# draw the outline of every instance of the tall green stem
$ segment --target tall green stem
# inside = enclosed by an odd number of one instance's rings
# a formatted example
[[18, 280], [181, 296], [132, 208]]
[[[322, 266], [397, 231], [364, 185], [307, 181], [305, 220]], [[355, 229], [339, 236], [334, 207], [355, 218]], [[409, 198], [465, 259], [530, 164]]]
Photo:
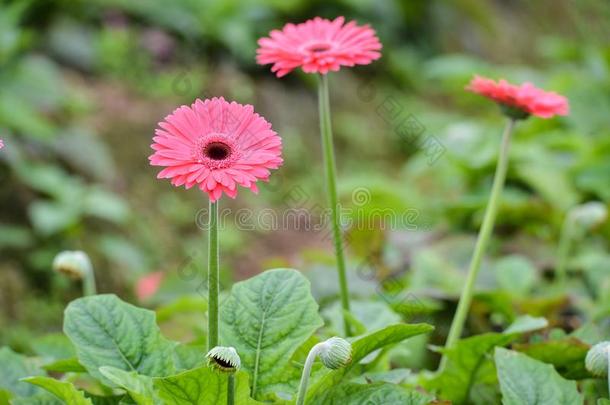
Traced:
[[218, 345], [218, 306], [219, 284], [219, 257], [218, 234], [218, 202], [214, 202], [210, 201], [209, 208], [209, 227], [208, 250], [208, 341], [208, 351]]
[[[510, 142], [515, 123], [515, 119], [509, 118], [502, 137], [502, 141], [491, 193], [485, 213], [484, 219], [481, 227], [471, 261], [466, 280], [450, 329], [445, 346], [446, 349], [453, 347], [460, 338], [472, 299], [476, 279], [479, 272], [483, 256], [489, 241], [493, 228], [500, 198], [504, 184], [508, 167]], [[443, 356], [440, 364], [439, 371], [442, 371], [446, 367], [447, 357]]]
[[227, 396], [227, 405], [234, 405], [235, 399], [234, 401], [235, 393], [235, 378], [233, 373], [232, 373], [228, 375]]
[[317, 344], [313, 346], [308, 355], [305, 362], [303, 369], [302, 376], [300, 381], [298, 393], [296, 403], [296, 405], [304, 405], [305, 401], [309, 378], [314, 361], [323, 346], [323, 342]]
[[[318, 90], [320, 126], [324, 159], [328, 199], [331, 210], [332, 229], [337, 268], [339, 281], [341, 305], [344, 311], [350, 311], [349, 292], [347, 283], [345, 259], [344, 256], [342, 236], [340, 224], [340, 217], [336, 181], [336, 170], [333, 141], [329, 96], [328, 79], [328, 74], [323, 75], [319, 75], [319, 85]], [[347, 336], [351, 335], [350, 326], [344, 314], [343, 315], [345, 332]]]
[[95, 295], [96, 293], [96, 285], [94, 273], [92, 268], [90, 272], [86, 272], [84, 273], [82, 281], [83, 285], [83, 292], [84, 296], [88, 296]]
[[558, 249], [557, 256], [557, 262], [555, 272], [555, 276], [556, 284], [560, 286], [564, 286], [567, 276], [567, 266], [573, 235], [574, 222], [571, 217], [570, 213], [568, 213], [562, 226]]
[[607, 376], [608, 388], [609, 394], [610, 392], [610, 349], [607, 349], [606, 351], [608, 368], [607, 371]]

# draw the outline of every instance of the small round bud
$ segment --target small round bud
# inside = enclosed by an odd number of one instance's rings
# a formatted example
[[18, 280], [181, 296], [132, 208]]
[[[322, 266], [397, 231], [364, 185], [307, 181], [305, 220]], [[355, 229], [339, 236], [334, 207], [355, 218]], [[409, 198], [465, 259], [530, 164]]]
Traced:
[[351, 363], [352, 357], [352, 348], [350, 343], [344, 339], [337, 337], [332, 337], [321, 344], [319, 354], [319, 358], [326, 367], [330, 369], [338, 369]]
[[87, 275], [92, 274], [93, 270], [91, 262], [87, 254], [82, 251], [62, 251], [54, 258], [52, 267], [54, 271], [58, 272], [76, 280], [81, 280]]
[[570, 212], [571, 219], [576, 223], [586, 229], [590, 229], [604, 222], [608, 216], [606, 205], [600, 202], [593, 201], [574, 207]]
[[232, 347], [228, 347], [216, 346], [209, 351], [206, 356], [208, 360], [209, 365], [220, 371], [232, 373], [238, 370], [241, 366], [241, 361], [239, 356], [236, 350]]
[[608, 375], [608, 357], [610, 349], [610, 341], [605, 341], [597, 344], [591, 347], [591, 348], [587, 353], [585, 360], [585, 365], [586, 369], [594, 375], [602, 377]]

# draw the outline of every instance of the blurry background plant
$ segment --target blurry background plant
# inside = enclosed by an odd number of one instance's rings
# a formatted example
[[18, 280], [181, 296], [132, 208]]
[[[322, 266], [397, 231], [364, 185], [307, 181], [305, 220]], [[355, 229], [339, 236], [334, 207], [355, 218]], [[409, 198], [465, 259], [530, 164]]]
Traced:
[[[590, 200], [610, 202], [610, 44], [610, 3], [602, 1], [409, 1], [340, 0], [336, 2], [235, 0], [224, 1], [98, 0], [65, 2], [32, 0], [0, 2], [0, 133], [6, 145], [0, 153], [0, 341], [20, 351], [35, 352], [33, 336], [60, 328], [63, 306], [81, 293], [77, 286], [51, 272], [52, 259], [59, 250], [83, 250], [91, 254], [100, 292], [113, 291], [133, 300], [136, 281], [154, 271], [153, 286], [138, 296], [158, 309], [159, 319], [170, 338], [187, 340], [200, 333], [202, 271], [207, 258], [201, 257], [202, 233], [194, 226], [196, 212], [207, 204], [198, 191], [176, 194], [167, 183], [157, 182], [146, 160], [154, 127], [175, 106], [206, 95], [218, 95], [255, 105], [284, 139], [286, 164], [270, 185], [261, 187], [261, 198], [243, 198], [229, 208], [310, 208], [323, 203], [321, 169], [314, 81], [300, 73], [278, 80], [255, 62], [256, 39], [288, 21], [301, 22], [317, 14], [329, 18], [340, 15], [374, 26], [384, 46], [383, 57], [374, 66], [336, 74], [332, 85], [334, 122], [342, 202], [374, 216], [375, 209], [418, 210], [411, 227], [350, 230], [349, 252], [354, 302], [354, 315], [361, 328], [372, 328], [423, 314], [438, 326], [432, 342], [442, 343], [482, 216], [494, 166], [500, 117], [489, 104], [462, 90], [474, 73], [534, 83], [569, 97], [571, 116], [548, 121], [529, 120], [520, 125], [515, 136], [507, 182], [494, 237], [472, 309], [468, 334], [504, 328], [523, 313], [544, 317], [567, 333], [591, 324], [608, 328], [610, 267], [608, 220], [591, 230], [567, 263], [571, 298], [550, 288], [561, 224], [569, 208]], [[224, 284], [250, 276], [267, 267], [295, 266], [311, 278], [315, 294], [331, 326], [342, 332], [332, 284], [332, 249], [326, 236], [292, 228], [273, 232], [236, 232], [232, 224], [222, 234]], [[410, 114], [447, 149], [433, 164], [422, 148], [398, 135], [400, 123]], [[416, 338], [392, 350], [393, 364], [403, 367], [430, 366], [434, 359], [421, 351], [427, 338]], [[309, 196], [295, 207], [286, 196], [297, 185]], [[366, 188], [371, 195], [364, 205], [350, 199], [355, 188]]]

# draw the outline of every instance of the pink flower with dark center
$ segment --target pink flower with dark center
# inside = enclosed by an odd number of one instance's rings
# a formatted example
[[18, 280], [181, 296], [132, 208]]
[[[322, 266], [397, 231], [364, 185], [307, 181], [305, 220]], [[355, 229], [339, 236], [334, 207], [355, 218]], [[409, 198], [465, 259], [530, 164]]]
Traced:
[[345, 17], [339, 17], [332, 21], [318, 17], [299, 24], [286, 24], [282, 30], [272, 30], [270, 36], [259, 39], [257, 53], [257, 64], [273, 64], [272, 69], [280, 78], [300, 66], [304, 72], [325, 74], [331, 71], [338, 71], [341, 66], [351, 66], [368, 64], [381, 57], [380, 51], [382, 46], [374, 30], [367, 25], [359, 26], [353, 20], [344, 25]]
[[139, 300], [143, 301], [153, 296], [158, 290], [164, 277], [164, 273], [160, 271], [146, 274], [137, 280], [135, 288], [135, 293]]
[[187, 189], [196, 186], [208, 194], [211, 201], [217, 201], [223, 193], [235, 199], [238, 184], [257, 193], [257, 180], [267, 180], [270, 174], [270, 169], [277, 169], [283, 162], [281, 157], [282, 145], [281, 139], [271, 127], [270, 123], [256, 113], [251, 105], [242, 105], [235, 102], [228, 103], [222, 97], [202, 101], [198, 99], [190, 106], [181, 106], [159, 123], [151, 146], [155, 151], [149, 158], [151, 165], [166, 167], [158, 173], [158, 178], [169, 178], [174, 186], [183, 186]]
[[519, 86], [511, 84], [502, 79], [497, 82], [493, 80], [476, 75], [465, 89], [491, 99], [508, 108], [519, 110], [527, 115], [531, 114], [543, 118], [550, 118], [556, 115], [567, 115], [569, 112], [568, 100], [563, 96], [554, 92], [547, 92], [527, 82]]

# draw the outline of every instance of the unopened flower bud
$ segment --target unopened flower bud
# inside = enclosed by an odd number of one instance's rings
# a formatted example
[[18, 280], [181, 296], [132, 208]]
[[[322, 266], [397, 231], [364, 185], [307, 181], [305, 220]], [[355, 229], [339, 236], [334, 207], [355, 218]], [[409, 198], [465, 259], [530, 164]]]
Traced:
[[350, 363], [352, 359], [352, 348], [349, 342], [339, 337], [332, 337], [321, 344], [319, 354], [319, 358], [326, 367], [330, 369], [338, 369], [344, 367]]
[[84, 278], [88, 275], [92, 274], [93, 270], [91, 262], [87, 254], [82, 251], [62, 251], [54, 258], [52, 267], [54, 271], [65, 275], [73, 279], [80, 280]]
[[606, 205], [600, 202], [593, 201], [574, 207], [569, 214], [574, 222], [586, 229], [590, 229], [604, 222], [608, 216]]
[[209, 365], [220, 371], [232, 373], [237, 371], [241, 366], [241, 361], [239, 356], [236, 350], [232, 347], [228, 347], [216, 346], [209, 351], [206, 356], [208, 360]]
[[610, 348], [610, 341], [605, 341], [597, 344], [591, 347], [591, 348], [587, 353], [585, 360], [585, 365], [586, 369], [594, 375], [602, 377], [608, 375], [608, 359]]

